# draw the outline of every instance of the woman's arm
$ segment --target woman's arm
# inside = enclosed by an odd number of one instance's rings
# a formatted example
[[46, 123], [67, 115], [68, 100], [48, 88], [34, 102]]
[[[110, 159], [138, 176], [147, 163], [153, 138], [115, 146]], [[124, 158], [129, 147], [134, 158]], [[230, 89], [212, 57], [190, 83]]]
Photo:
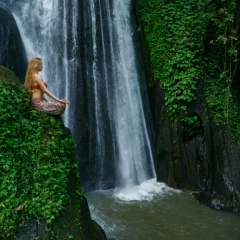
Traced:
[[39, 86], [43, 92], [44, 93], [50, 97], [51, 98], [59, 102], [64, 104], [68, 104], [67, 100], [65, 99], [60, 100], [59, 98], [58, 98], [53, 94], [49, 91], [47, 89], [42, 80], [38, 74], [35, 74], [34, 77], [34, 79]]

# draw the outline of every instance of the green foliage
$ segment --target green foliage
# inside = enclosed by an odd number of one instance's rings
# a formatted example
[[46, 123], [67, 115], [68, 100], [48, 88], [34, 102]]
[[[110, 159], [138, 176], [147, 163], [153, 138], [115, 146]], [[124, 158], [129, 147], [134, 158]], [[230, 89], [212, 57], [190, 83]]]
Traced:
[[239, 39], [239, 21], [240, 15], [239, 6], [237, 6], [237, 2], [232, 0], [224, 0], [219, 3], [214, 5], [213, 11], [214, 13], [208, 28], [208, 37], [209, 41], [206, 45], [206, 54], [208, 61], [207, 71], [205, 85], [205, 91], [207, 106], [215, 122], [219, 125], [228, 125], [234, 133], [236, 137], [240, 137], [240, 122], [239, 111], [236, 98], [232, 92], [232, 84], [234, 80], [238, 81], [236, 74], [239, 59], [238, 52], [240, 42]]
[[0, 233], [0, 238], [5, 239], [12, 239], [16, 233], [16, 229], [25, 224], [28, 218], [44, 219], [49, 224], [59, 213], [68, 199], [67, 190], [70, 169], [76, 168], [75, 146], [70, 133], [64, 126], [60, 117], [53, 117], [30, 109], [29, 102], [29, 94], [19, 83], [14, 81], [10, 82], [0, 80], [0, 179], [0, 184], [1, 188], [0, 195], [0, 220], [1, 224]]
[[165, 94], [165, 105], [169, 118], [174, 121], [176, 118], [176, 114], [182, 111], [186, 114], [187, 108], [194, 100], [196, 95], [196, 85], [198, 80], [203, 80], [205, 85], [205, 92], [207, 107], [211, 116], [217, 124], [222, 124], [230, 126], [236, 136], [240, 136], [240, 120], [238, 106], [231, 91], [232, 83], [236, 75], [238, 61], [240, 6], [236, 0], [189, 0], [185, 1], [175, 0], [137, 0], [137, 5], [141, 21], [141, 29], [144, 29], [145, 38], [150, 50], [150, 58], [155, 80], [159, 82]]
[[198, 1], [194, 0], [182, 1], [154, 0], [148, 1], [138, 0], [138, 9], [139, 9], [148, 44], [150, 49], [151, 61], [154, 72], [155, 79], [159, 81], [165, 93], [165, 103], [168, 115], [172, 120], [180, 110], [186, 110], [187, 104], [195, 99], [196, 84], [198, 79], [202, 77], [205, 65], [202, 60], [204, 51], [203, 39], [205, 35], [205, 29], [211, 15], [205, 12], [205, 9], [208, 1]]
[[187, 141], [192, 139], [193, 138], [197, 135], [201, 135], [203, 134], [203, 130], [200, 118], [196, 114], [192, 114], [192, 115], [185, 116], [185, 117], [181, 119], [182, 127], [182, 137], [183, 141]]

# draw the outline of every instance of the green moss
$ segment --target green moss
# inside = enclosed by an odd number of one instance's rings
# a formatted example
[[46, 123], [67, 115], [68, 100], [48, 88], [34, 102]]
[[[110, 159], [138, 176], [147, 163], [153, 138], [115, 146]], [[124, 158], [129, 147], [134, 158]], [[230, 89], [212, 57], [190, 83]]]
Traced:
[[149, 46], [151, 62], [154, 73], [155, 81], [159, 82], [165, 94], [164, 99], [167, 112], [170, 119], [174, 120], [178, 112], [187, 109], [188, 104], [196, 98], [195, 94], [197, 87], [197, 82], [203, 73], [205, 65], [203, 60], [204, 46], [203, 40], [206, 26], [209, 20], [210, 16], [205, 13], [205, 4], [201, 1], [190, 0], [186, 1], [151, 0], [149, 1], [137, 0], [142, 26], [146, 35], [146, 41]]
[[[0, 239], [13, 239], [20, 227], [25, 225], [29, 219], [36, 219], [47, 224], [47, 226], [54, 228], [57, 233], [57, 219], [61, 221], [60, 215], [65, 211], [66, 222], [65, 227], [61, 226], [70, 237], [71, 235], [70, 226], [81, 229], [84, 220], [81, 216], [81, 210], [85, 208], [89, 211], [86, 203], [82, 209], [80, 206], [84, 201], [84, 194], [81, 190], [77, 170], [77, 164], [75, 150], [75, 145], [69, 130], [64, 127], [61, 117], [55, 117], [32, 110], [29, 104], [29, 93], [19, 83], [14, 74], [10, 71], [3, 67], [0, 67], [0, 173], [0, 184], [1, 188], [0, 195], [0, 220], [1, 224], [0, 233]], [[68, 215], [73, 217], [74, 221], [70, 221]], [[55, 233], [52, 235], [57, 235], [57, 239], [65, 239], [60, 237]], [[91, 222], [87, 228], [91, 228]]]
[[10, 71], [5, 67], [0, 65], [0, 77], [1, 75], [0, 81], [9, 82], [19, 82], [19, 80], [16, 76], [14, 72]]
[[189, 0], [185, 1], [177, 0], [136, 0], [141, 23], [140, 29], [144, 29], [145, 38], [150, 51], [151, 64], [155, 80], [159, 83], [164, 91], [164, 95], [165, 105], [168, 116], [173, 122], [178, 114], [189, 115], [188, 108], [194, 101], [196, 97], [197, 83], [200, 79], [204, 84], [207, 109], [215, 123], [230, 127], [230, 128], [238, 138], [240, 135], [240, 118], [238, 106], [232, 90], [232, 84], [234, 80], [238, 81], [236, 74], [239, 70], [238, 65], [239, 58], [238, 53], [240, 42], [239, 30], [240, 6], [238, 2], [234, 0], [224, 0], [219, 2], [218, 0]]
[[87, 240], [91, 239], [93, 240], [97, 239], [97, 238], [90, 215], [87, 201], [82, 190], [79, 186], [79, 179], [77, 171], [73, 169], [71, 172], [68, 186], [67, 191], [68, 191], [68, 195], [71, 200], [67, 202], [64, 208], [61, 212], [59, 217], [54, 220], [51, 225], [51, 239], [76, 239]]

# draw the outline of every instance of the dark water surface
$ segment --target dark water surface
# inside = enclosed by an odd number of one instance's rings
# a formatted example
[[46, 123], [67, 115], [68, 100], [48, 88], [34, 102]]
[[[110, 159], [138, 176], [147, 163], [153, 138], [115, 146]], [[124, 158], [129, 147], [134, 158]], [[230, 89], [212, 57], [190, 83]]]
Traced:
[[96, 220], [104, 229], [109, 239], [124, 240], [215, 240], [240, 240], [240, 217], [239, 215], [211, 209], [198, 203], [191, 195], [189, 191], [179, 191], [172, 189], [161, 183], [157, 183], [153, 179], [137, 187], [128, 191], [119, 190], [97, 191], [88, 193], [87, 197], [90, 207], [92, 218]]

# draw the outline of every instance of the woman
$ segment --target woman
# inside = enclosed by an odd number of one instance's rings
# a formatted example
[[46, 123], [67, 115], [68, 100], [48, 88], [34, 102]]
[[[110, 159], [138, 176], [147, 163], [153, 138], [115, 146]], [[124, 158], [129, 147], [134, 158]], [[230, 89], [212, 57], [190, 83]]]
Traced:
[[[26, 88], [30, 91], [31, 98], [31, 102], [33, 109], [36, 109], [42, 112], [52, 115], [58, 116], [63, 114], [67, 103], [68, 104], [69, 104], [66, 99], [62, 99], [62, 100], [59, 99], [49, 91], [47, 89], [47, 83], [42, 80], [38, 73], [38, 72], [42, 70], [42, 60], [39, 58], [32, 58], [29, 62], [24, 84]], [[44, 98], [44, 94], [48, 95], [48, 96], [57, 101], [47, 101], [45, 97]]]

